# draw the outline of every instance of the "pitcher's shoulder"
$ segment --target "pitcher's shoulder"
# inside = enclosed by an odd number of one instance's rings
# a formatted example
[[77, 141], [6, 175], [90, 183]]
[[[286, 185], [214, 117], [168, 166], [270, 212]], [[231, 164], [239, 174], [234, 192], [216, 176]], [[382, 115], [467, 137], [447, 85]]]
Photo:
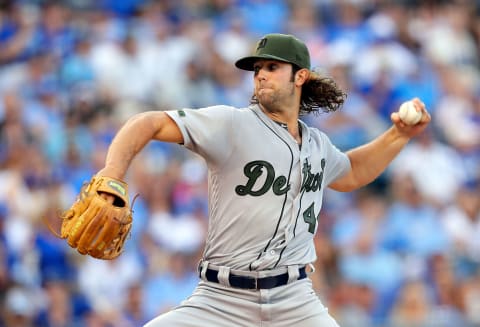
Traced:
[[308, 134], [310, 138], [313, 138], [319, 140], [330, 140], [329, 136], [324, 132], [316, 127], [308, 125], [304, 123], [302, 123], [302, 129], [305, 128], [308, 130]]

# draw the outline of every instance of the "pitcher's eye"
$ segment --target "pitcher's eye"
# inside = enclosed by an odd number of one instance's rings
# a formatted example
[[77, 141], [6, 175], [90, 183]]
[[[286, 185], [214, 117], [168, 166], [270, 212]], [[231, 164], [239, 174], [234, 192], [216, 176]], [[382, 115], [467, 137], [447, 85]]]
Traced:
[[272, 64], [269, 64], [267, 68], [268, 68], [269, 71], [273, 71], [277, 69], [278, 67], [279, 66], [275, 63], [270, 63]]
[[254, 66], [253, 69], [255, 75], [257, 75], [260, 70], [260, 67], [258, 66]]

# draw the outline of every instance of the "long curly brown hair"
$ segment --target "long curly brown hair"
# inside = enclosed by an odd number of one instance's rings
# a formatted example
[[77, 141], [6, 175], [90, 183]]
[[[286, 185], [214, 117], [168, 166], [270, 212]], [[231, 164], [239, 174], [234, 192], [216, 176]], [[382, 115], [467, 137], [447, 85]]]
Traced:
[[[308, 80], [302, 87], [302, 93], [300, 103], [299, 115], [305, 115], [310, 113], [333, 112], [339, 109], [343, 104], [347, 96], [346, 92], [339, 88], [333, 79], [323, 75], [316, 70], [312, 70]], [[292, 65], [292, 82], [296, 72], [301, 69], [295, 65]], [[253, 95], [250, 101], [251, 104], [258, 104], [258, 99]]]

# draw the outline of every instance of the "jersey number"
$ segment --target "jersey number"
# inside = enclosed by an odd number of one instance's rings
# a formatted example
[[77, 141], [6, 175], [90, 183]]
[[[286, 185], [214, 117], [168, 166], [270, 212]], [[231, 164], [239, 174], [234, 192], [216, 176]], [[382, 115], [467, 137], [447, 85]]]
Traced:
[[315, 233], [315, 229], [317, 222], [317, 221], [314, 210], [314, 203], [312, 203], [303, 213], [303, 218], [305, 222], [309, 225], [308, 231], [313, 234]]

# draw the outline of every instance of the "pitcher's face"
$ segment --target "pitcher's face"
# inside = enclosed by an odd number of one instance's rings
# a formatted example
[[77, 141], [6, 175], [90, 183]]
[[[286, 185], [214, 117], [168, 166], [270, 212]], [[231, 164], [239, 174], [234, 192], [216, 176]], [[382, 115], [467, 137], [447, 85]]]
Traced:
[[271, 112], [280, 111], [282, 107], [287, 106], [293, 101], [295, 87], [292, 74], [292, 65], [288, 63], [272, 60], [258, 60], [254, 65], [254, 73], [255, 95], [258, 100], [260, 105], [266, 110]]

